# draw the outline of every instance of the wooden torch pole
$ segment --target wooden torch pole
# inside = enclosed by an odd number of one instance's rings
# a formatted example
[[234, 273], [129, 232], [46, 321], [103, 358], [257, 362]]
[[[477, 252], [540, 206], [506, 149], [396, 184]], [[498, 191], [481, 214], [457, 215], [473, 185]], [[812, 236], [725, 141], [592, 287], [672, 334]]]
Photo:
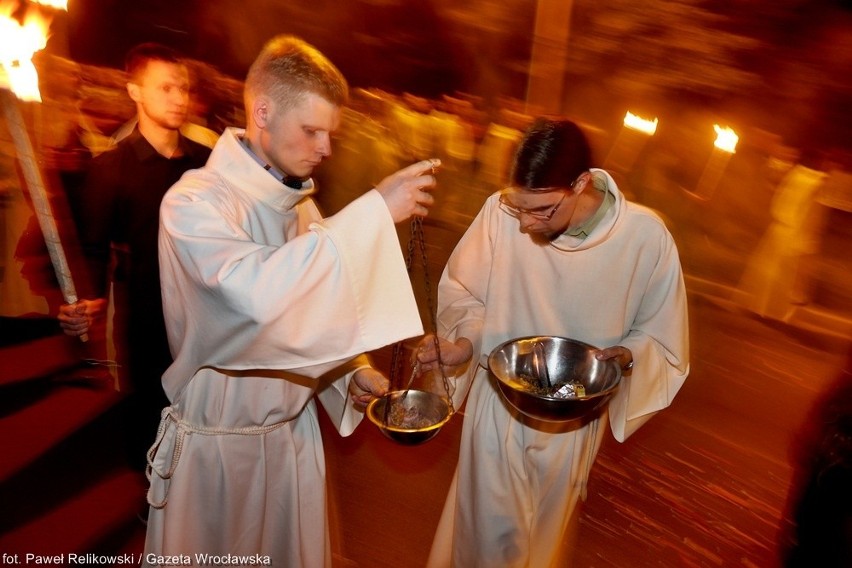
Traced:
[[[0, 101], [6, 121], [16, 149], [17, 157], [24, 175], [26, 185], [30, 193], [40, 228], [43, 234], [50, 257], [60, 285], [62, 294], [66, 303], [73, 304], [79, 300], [66, 256], [60, 238], [55, 218], [49, 202], [46, 189], [30, 138], [18, 105], [18, 98], [8, 89], [0, 89]], [[82, 341], [88, 341], [88, 334], [80, 336]]]

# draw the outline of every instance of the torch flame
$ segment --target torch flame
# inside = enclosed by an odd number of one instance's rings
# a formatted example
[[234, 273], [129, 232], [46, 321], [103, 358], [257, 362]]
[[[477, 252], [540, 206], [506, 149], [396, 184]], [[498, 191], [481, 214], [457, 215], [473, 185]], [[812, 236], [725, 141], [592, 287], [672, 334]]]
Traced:
[[[46, 46], [51, 18], [47, 17], [38, 10], [28, 9], [21, 24], [12, 15], [18, 7], [16, 2], [7, 3], [0, 0], [0, 88], [10, 89], [19, 99], [26, 101], [41, 101], [38, 85], [38, 73], [32, 62], [32, 56]], [[45, 0], [43, 3], [52, 7], [65, 8], [63, 0]]]
[[718, 124], [714, 124], [714, 129], [717, 135], [714, 146], [722, 150], [731, 154], [735, 153], [736, 146], [738, 142], [738, 136], [731, 128], [727, 127], [722, 128]]
[[48, 7], [67, 11], [67, 0], [30, 0], [36, 3]]
[[644, 119], [627, 111], [623, 123], [625, 127], [642, 132], [649, 135], [654, 135], [657, 127], [658, 121], [656, 117], [652, 120]]

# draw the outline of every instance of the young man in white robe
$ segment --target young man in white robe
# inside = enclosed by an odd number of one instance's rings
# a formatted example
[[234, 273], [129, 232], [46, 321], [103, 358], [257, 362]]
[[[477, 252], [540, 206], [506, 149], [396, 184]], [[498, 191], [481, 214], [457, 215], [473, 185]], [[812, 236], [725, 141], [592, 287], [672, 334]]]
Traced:
[[309, 175], [331, 152], [331, 141], [349, 90], [341, 73], [317, 50], [291, 35], [270, 39], [250, 69], [245, 84], [247, 128], [225, 130], [204, 168], [190, 172], [171, 188], [162, 202], [159, 251], [165, 317], [174, 361], [162, 378], [171, 405], [164, 410], [157, 438], [149, 453], [150, 509], [143, 563], [241, 564], [268, 563], [275, 566], [325, 567], [331, 564], [326, 508], [324, 455], [314, 400], [315, 392], [342, 435], [350, 434], [363, 417], [362, 408], [372, 397], [385, 394], [388, 380], [358, 355], [423, 332], [394, 225], [414, 215], [427, 215], [437, 160], [426, 160], [394, 173], [332, 217], [323, 220], [310, 196], [315, 189]]
[[[591, 152], [583, 132], [572, 122], [537, 119], [524, 135], [515, 157], [510, 188], [491, 195], [452, 253], [438, 286], [438, 343], [445, 369], [455, 381], [454, 405], [458, 409], [468, 392], [457, 468], [428, 560], [431, 567], [562, 567], [568, 564], [569, 522], [582, 495], [608, 420], [615, 438], [622, 442], [655, 413], [669, 405], [688, 375], [688, 331], [686, 295], [676, 245], [660, 218], [650, 210], [626, 201], [607, 171], [591, 168]], [[515, 411], [503, 398], [482, 362], [501, 342], [529, 335], [556, 335], [580, 340], [598, 347], [597, 358], [616, 360], [623, 370], [622, 384], [605, 413], [584, 424], [539, 422]], [[424, 371], [437, 371], [437, 355], [433, 338], [427, 336], [420, 344], [418, 357]]]

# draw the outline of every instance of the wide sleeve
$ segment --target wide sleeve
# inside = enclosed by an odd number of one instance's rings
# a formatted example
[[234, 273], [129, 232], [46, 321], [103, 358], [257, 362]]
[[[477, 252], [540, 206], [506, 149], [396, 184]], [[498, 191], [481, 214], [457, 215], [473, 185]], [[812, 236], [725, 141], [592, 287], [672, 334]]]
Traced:
[[485, 301], [493, 260], [493, 250], [488, 221], [490, 209], [487, 203], [471, 224], [450, 256], [438, 286], [438, 334], [452, 341], [464, 337], [472, 342], [473, 354], [467, 366], [458, 369], [453, 379], [455, 386], [453, 401], [455, 408], [460, 408], [478, 368], [482, 349], [482, 332], [485, 316]]
[[669, 406], [689, 374], [689, 340], [687, 298], [680, 264], [675, 244], [667, 232], [661, 250], [645, 289], [634, 292], [642, 295], [639, 309], [628, 334], [620, 343], [632, 351], [635, 367], [623, 378], [621, 387], [609, 406], [609, 418], [614, 437], [622, 443], [657, 412]]
[[317, 392], [317, 397], [341, 436], [350, 436], [364, 418], [364, 412], [355, 408], [349, 396], [349, 385], [354, 375], [358, 370], [372, 366], [368, 356], [364, 354], [327, 373], [320, 377], [320, 385]]
[[251, 206], [241, 211], [239, 202], [192, 191], [171, 191], [161, 206], [160, 262], [163, 297], [169, 340], [176, 361], [163, 378], [169, 396], [177, 394], [200, 367], [211, 366], [226, 369], [281, 369], [316, 378], [357, 355], [406, 338], [422, 334], [422, 326], [392, 220], [380, 194], [370, 191], [332, 217], [313, 223], [310, 230], [283, 243], [274, 243], [275, 237], [267, 237], [268, 245], [258, 235], [275, 225], [250, 218]]

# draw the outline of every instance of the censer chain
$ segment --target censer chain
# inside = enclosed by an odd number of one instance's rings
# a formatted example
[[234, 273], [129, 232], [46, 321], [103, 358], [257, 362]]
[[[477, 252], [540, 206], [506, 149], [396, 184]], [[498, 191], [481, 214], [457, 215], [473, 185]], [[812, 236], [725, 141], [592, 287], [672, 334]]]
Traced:
[[[409, 240], [406, 261], [407, 270], [411, 270], [413, 251], [416, 242], [419, 246], [420, 255], [423, 273], [424, 287], [427, 303], [434, 343], [438, 360], [438, 367], [441, 373], [442, 383], [447, 399], [450, 414], [454, 413], [452, 396], [454, 389], [444, 371], [437, 328], [437, 313], [432, 296], [432, 287], [429, 272], [427, 254], [423, 229], [423, 221], [421, 217], [416, 216], [411, 219], [410, 229], [411, 235]], [[416, 364], [412, 372], [416, 372]]]

